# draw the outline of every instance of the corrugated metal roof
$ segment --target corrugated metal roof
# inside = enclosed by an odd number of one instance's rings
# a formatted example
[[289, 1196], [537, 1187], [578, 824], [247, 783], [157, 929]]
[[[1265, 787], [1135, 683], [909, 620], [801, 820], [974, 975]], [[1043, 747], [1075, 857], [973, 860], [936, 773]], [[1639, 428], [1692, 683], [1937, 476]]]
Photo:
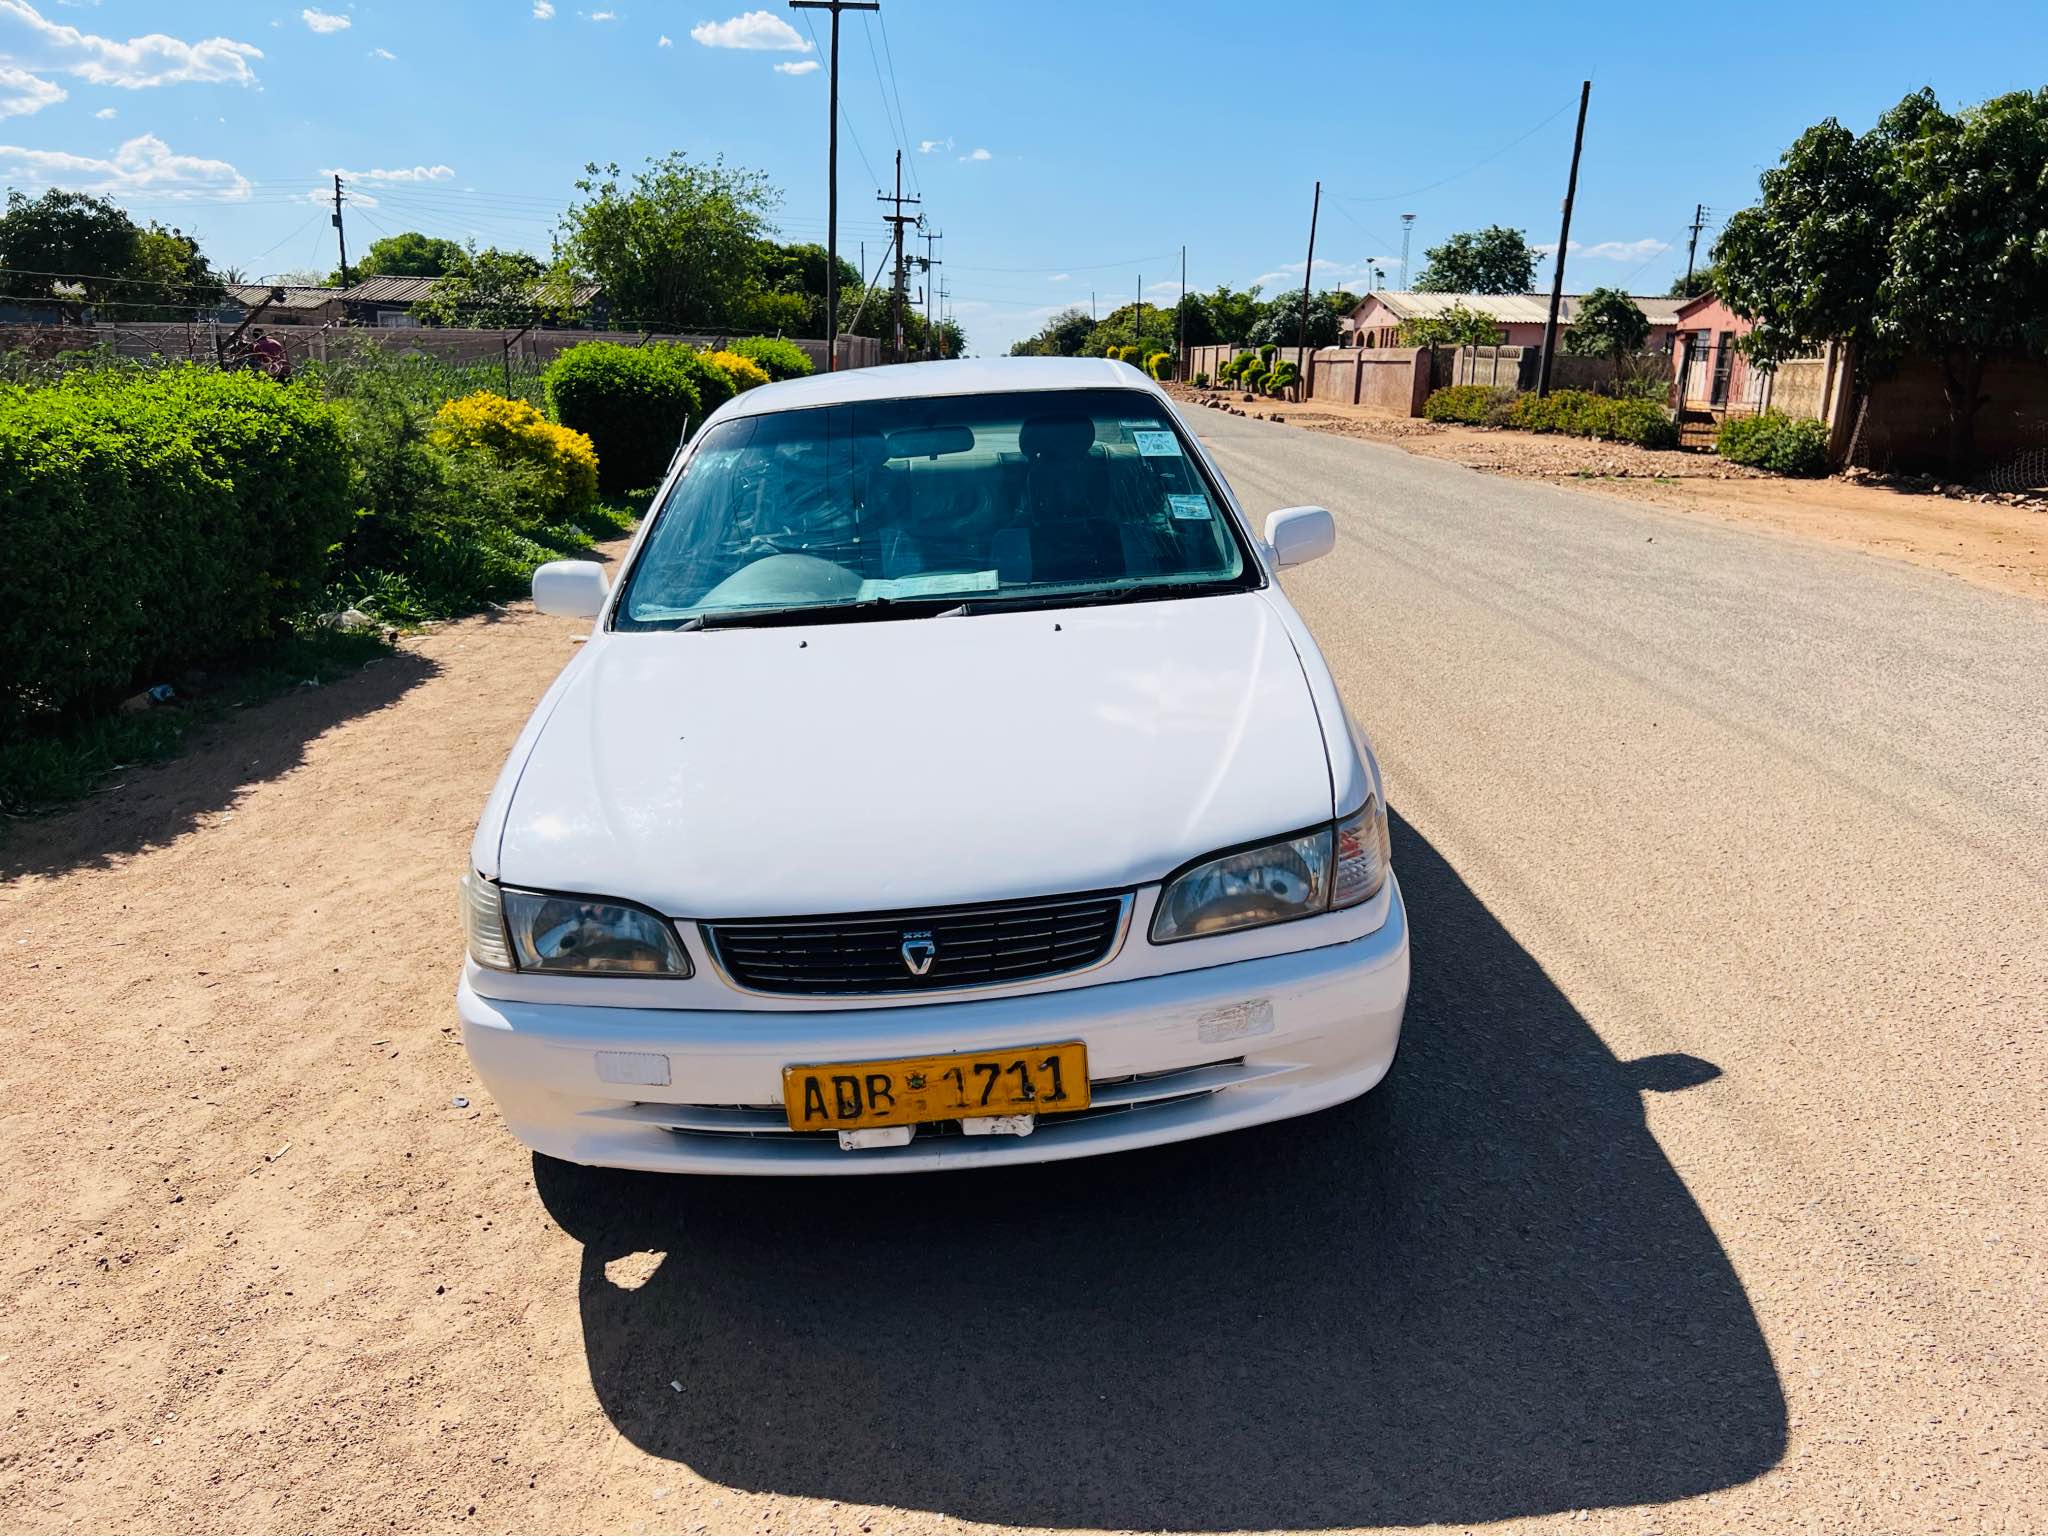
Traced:
[[[439, 278], [372, 276], [349, 287], [342, 296], [349, 303], [408, 305], [425, 299], [439, 283]], [[587, 282], [574, 285], [569, 291], [569, 302], [578, 305], [590, 304], [601, 292], [601, 285]], [[535, 284], [537, 289], [546, 289], [543, 282]], [[555, 297], [550, 289], [544, 297]]]
[[[292, 287], [284, 289], [285, 297], [281, 303], [272, 301], [270, 309], [299, 310], [318, 309], [340, 296], [343, 291], [337, 288]], [[255, 284], [230, 284], [225, 287], [228, 298], [251, 309], [266, 299], [271, 292], [271, 285]]]
[[[1548, 318], [1549, 297], [1547, 293], [1487, 295], [1381, 290], [1366, 296], [1359, 309], [1377, 300], [1398, 319], [1436, 316], [1458, 305], [1502, 324], [1544, 324]], [[1664, 296], [1631, 295], [1653, 326], [1675, 324], [1679, 308], [1690, 301]], [[1560, 306], [1560, 325], [1571, 324], [1581, 295], [1563, 295]]]

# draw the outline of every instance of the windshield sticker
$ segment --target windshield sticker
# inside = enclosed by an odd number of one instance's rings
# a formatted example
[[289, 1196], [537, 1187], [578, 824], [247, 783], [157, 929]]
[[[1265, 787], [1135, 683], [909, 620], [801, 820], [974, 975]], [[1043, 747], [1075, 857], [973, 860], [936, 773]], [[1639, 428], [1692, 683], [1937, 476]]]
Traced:
[[1132, 437], [1141, 456], [1150, 457], [1181, 457], [1181, 450], [1177, 437], [1171, 431], [1159, 430], [1137, 430], [1132, 432]]
[[910, 598], [939, 595], [993, 591], [999, 586], [999, 573], [993, 569], [974, 572], [943, 572], [910, 574], [891, 579], [867, 579], [862, 581], [858, 598], [863, 601], [878, 598]]
[[1201, 521], [1209, 519], [1211, 515], [1210, 506], [1206, 497], [1198, 494], [1169, 494], [1167, 499], [1172, 517], [1176, 520]]

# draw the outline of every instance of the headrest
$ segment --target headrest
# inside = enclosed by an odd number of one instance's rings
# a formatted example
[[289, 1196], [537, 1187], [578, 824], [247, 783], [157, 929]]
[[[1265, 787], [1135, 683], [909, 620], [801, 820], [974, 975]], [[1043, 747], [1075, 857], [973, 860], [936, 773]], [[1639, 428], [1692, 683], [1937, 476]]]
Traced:
[[1031, 417], [1022, 423], [1019, 434], [1019, 447], [1027, 458], [1075, 459], [1085, 456], [1095, 441], [1095, 425], [1091, 417], [1081, 415]]

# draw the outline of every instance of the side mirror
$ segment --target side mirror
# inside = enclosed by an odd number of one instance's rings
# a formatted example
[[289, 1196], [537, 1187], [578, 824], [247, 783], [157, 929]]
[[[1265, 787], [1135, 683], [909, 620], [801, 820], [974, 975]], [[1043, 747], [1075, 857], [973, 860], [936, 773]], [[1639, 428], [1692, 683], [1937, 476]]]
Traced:
[[1300, 506], [1276, 511], [1269, 515], [1265, 527], [1265, 541], [1273, 549], [1277, 566], [1284, 568], [1302, 564], [1329, 553], [1334, 549], [1336, 538], [1334, 520], [1330, 512], [1320, 507]]
[[608, 581], [602, 565], [594, 561], [565, 560], [545, 563], [533, 575], [533, 594], [536, 605], [542, 613], [571, 618], [594, 618], [600, 613], [608, 594]]

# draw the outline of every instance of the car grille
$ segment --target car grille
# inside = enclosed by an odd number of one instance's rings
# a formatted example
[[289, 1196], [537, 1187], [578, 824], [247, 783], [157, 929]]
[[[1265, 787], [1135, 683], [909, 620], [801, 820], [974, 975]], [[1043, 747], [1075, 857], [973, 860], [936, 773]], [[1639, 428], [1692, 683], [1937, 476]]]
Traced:
[[[1131, 898], [1127, 894], [1020, 903], [968, 910], [958, 909], [803, 920], [704, 924], [708, 943], [728, 977], [743, 989], [776, 994], [898, 994], [998, 985], [1060, 975], [1097, 965], [1112, 952], [1121, 934]], [[922, 974], [913, 968], [918, 961], [929, 961]]]

